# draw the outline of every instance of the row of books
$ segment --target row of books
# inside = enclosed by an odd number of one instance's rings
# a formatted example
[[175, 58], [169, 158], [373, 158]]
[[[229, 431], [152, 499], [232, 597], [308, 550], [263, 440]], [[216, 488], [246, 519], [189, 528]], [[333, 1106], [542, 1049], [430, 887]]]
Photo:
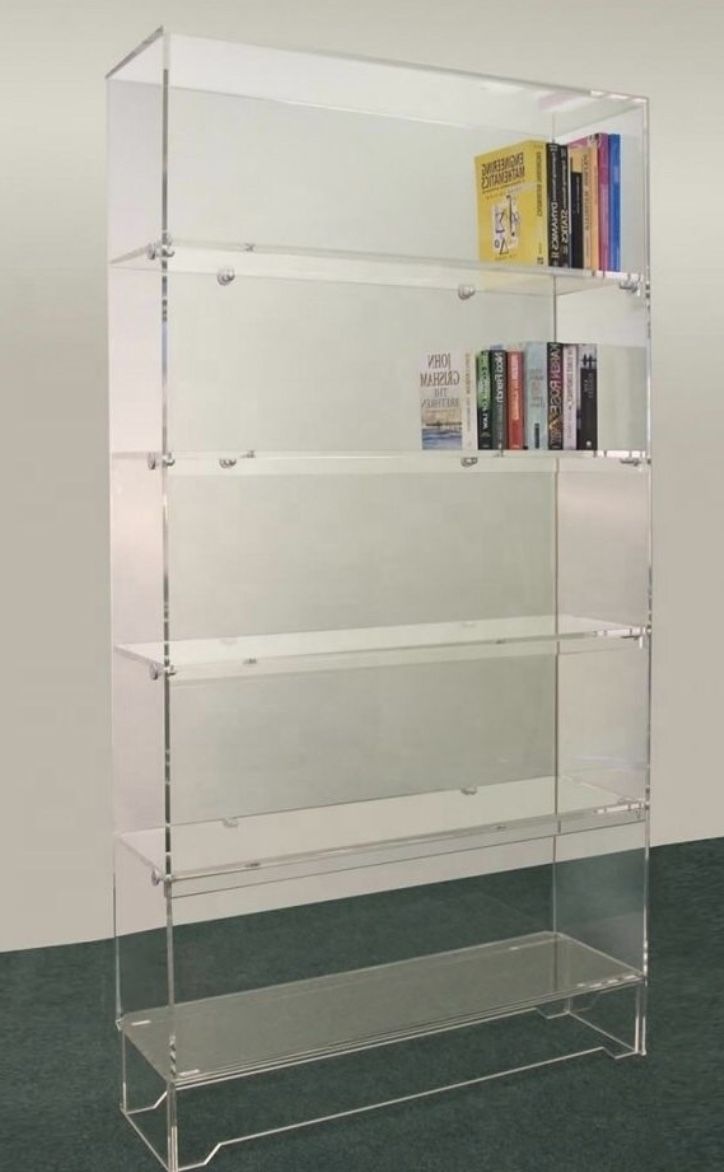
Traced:
[[427, 354], [419, 373], [422, 449], [495, 450], [597, 450], [597, 345], [550, 342], [531, 342], [511, 347], [496, 346], [475, 353], [436, 352]]
[[524, 264], [619, 272], [621, 265], [621, 137], [617, 134], [598, 133], [568, 144], [531, 140], [476, 156], [475, 165], [478, 216], [479, 256], [482, 261], [502, 260]]

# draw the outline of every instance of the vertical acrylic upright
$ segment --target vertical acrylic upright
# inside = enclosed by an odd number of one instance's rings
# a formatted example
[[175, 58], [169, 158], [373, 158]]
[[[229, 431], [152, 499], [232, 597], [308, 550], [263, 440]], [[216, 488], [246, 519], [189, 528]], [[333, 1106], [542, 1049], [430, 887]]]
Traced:
[[[650, 621], [650, 435], [646, 102], [638, 98], [366, 60], [225, 43], [158, 32], [109, 74], [109, 269], [117, 967], [123, 1113], [168, 1172], [204, 1167], [235, 1143], [599, 1051], [617, 1058], [645, 1053]], [[425, 352], [478, 350], [525, 341], [595, 342], [600, 360], [597, 451], [421, 451], [418, 370]], [[533, 268], [477, 261], [473, 156], [529, 137], [568, 142], [601, 130], [622, 135], [622, 271]]]

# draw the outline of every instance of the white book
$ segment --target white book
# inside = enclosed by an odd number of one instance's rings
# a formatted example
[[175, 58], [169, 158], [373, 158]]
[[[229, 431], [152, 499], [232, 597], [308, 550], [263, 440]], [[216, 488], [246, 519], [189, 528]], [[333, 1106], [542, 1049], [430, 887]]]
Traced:
[[425, 355], [418, 372], [418, 381], [420, 398], [422, 446], [424, 450], [477, 450], [477, 415], [473, 355], [460, 351], [433, 351]]

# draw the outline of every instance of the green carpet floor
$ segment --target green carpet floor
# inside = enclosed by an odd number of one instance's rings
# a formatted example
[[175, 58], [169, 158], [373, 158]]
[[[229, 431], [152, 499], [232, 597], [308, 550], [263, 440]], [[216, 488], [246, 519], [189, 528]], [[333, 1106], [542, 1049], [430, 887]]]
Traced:
[[[598, 1055], [435, 1098], [231, 1148], [210, 1165], [213, 1172], [554, 1172], [610, 1172], [724, 1172], [724, 839], [656, 849], [652, 857], [652, 970], [648, 1058], [616, 1062]], [[0, 1167], [3, 1172], [143, 1172], [158, 1167], [117, 1111], [117, 1039], [113, 1026], [113, 959], [109, 942], [0, 955]], [[325, 966], [325, 941], [346, 939], [345, 954], [354, 964], [354, 949], [367, 963], [371, 936], [349, 914], [349, 900], [300, 913], [277, 912], [248, 919], [250, 936], [238, 936], [237, 945], [248, 956], [253, 941], [271, 962], [276, 980], [308, 974], [307, 956]], [[471, 924], [476, 888], [447, 885], [370, 897], [370, 923], [376, 925], [376, 961], [404, 954], [400, 924], [415, 923], [438, 940], [429, 948], [468, 943], [459, 933]], [[522, 932], [534, 924], [548, 894], [522, 888], [518, 905]], [[391, 1052], [376, 1051], [359, 1066], [361, 1081], [381, 1079]], [[229, 927], [208, 936], [207, 948], [224, 950], [228, 964]], [[320, 1064], [320, 1074], [305, 1078], [305, 1093], [314, 1094], [313, 1078], [329, 1081], [333, 1062]], [[463, 889], [473, 902], [455, 914]], [[252, 986], [258, 974], [251, 968], [246, 977]]]

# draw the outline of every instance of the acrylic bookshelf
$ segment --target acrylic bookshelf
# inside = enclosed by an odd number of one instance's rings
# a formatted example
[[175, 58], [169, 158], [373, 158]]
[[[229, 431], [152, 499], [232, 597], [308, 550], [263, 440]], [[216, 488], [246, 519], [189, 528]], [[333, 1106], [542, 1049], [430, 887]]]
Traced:
[[[646, 100], [399, 64], [174, 36], [159, 30], [109, 74], [109, 268], [117, 989], [124, 1115], [168, 1172], [204, 1167], [245, 1141], [417, 1099], [582, 1055], [636, 1056], [645, 1052], [650, 622], [650, 398]], [[597, 452], [422, 452], [416, 375], [421, 354], [436, 348], [475, 350], [522, 340], [596, 342], [609, 374], [600, 380]], [[599, 130], [622, 135], [622, 271], [610, 273], [478, 262], [473, 156], [530, 137], [567, 142]]]

